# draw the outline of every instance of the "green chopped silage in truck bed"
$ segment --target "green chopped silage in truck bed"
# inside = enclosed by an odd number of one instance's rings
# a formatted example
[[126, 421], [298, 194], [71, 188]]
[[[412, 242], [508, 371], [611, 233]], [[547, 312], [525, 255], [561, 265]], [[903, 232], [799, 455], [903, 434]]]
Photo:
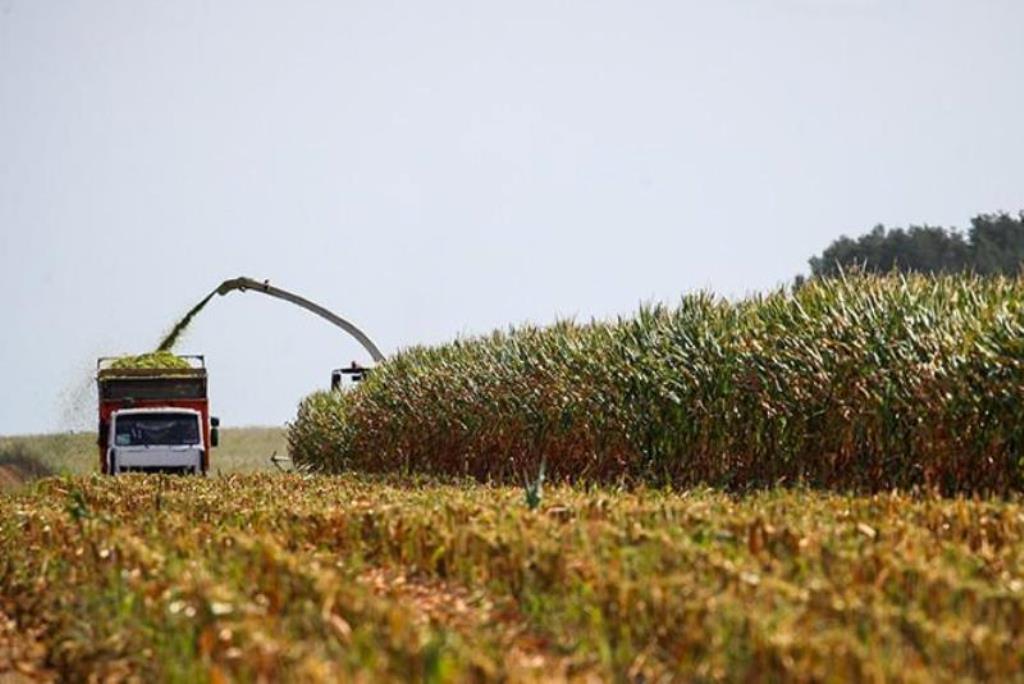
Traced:
[[121, 357], [112, 362], [110, 368], [119, 370], [140, 369], [186, 369], [191, 367], [187, 360], [167, 351], [158, 351], [134, 356], [129, 355]]

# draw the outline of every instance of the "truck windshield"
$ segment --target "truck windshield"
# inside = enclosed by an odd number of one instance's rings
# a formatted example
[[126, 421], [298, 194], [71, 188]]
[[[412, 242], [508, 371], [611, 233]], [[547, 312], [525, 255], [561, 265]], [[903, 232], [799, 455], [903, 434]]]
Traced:
[[164, 413], [145, 415], [146, 414], [119, 416], [115, 422], [115, 446], [184, 445], [194, 445], [199, 443], [199, 422], [195, 415], [185, 414]]

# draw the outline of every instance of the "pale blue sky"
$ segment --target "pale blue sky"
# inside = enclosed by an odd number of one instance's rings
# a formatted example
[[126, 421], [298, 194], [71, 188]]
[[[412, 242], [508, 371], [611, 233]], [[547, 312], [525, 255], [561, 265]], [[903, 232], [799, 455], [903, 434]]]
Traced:
[[[545, 323], [564, 316], [608, 317], [705, 287], [730, 296], [770, 288], [806, 270], [806, 259], [841, 233], [912, 222], [964, 226], [976, 212], [1024, 209], [1024, 3], [1019, 0], [807, 0], [412, 2], [0, 0], [0, 373], [0, 435], [92, 425], [91, 368], [97, 355], [150, 349], [176, 317], [223, 279], [242, 274], [267, 279], [311, 297], [363, 327], [386, 352], [526, 321]], [[300, 310], [252, 294], [214, 300], [179, 349], [208, 354], [215, 410], [227, 425], [284, 423], [303, 394], [327, 384], [330, 368], [363, 356], [354, 341]]]

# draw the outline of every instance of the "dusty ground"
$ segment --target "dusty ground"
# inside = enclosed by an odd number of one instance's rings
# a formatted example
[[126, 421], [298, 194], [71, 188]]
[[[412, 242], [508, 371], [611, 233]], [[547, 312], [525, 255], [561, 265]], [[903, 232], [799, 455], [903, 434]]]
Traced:
[[12, 456], [5, 454], [0, 454], [0, 492], [10, 491], [33, 479], [51, 474], [48, 469], [30, 458], [18, 455]]
[[23, 473], [14, 467], [9, 465], [0, 465], [0, 490], [2, 490], [13, 487], [19, 484], [24, 480]]

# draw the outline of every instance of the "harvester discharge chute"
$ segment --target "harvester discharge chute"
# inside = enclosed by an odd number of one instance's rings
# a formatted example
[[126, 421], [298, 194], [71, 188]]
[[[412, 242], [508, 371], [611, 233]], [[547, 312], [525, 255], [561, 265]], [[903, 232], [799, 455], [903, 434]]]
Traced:
[[238, 277], [223, 282], [216, 290], [217, 294], [224, 295], [236, 290], [243, 292], [249, 290], [275, 297], [299, 306], [325, 319], [348, 333], [356, 339], [370, 355], [375, 363], [382, 362], [385, 357], [376, 345], [360, 330], [356, 326], [325, 308], [303, 297], [271, 285], [266, 281], [262, 282], [246, 277]]

